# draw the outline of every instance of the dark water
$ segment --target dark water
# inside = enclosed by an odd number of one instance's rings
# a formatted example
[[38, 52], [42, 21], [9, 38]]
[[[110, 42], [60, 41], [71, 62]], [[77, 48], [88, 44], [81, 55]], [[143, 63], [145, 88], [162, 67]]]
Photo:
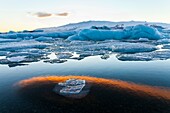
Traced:
[[106, 60], [102, 60], [99, 56], [91, 57], [86, 58], [80, 61], [72, 60], [62, 64], [50, 64], [41, 62], [33, 63], [27, 66], [25, 66], [10, 68], [7, 66], [0, 66], [0, 113], [29, 113], [33, 112], [42, 113], [53, 113], [71, 112], [76, 113], [80, 112], [105, 113], [122, 113], [170, 113], [170, 100], [168, 99], [161, 98], [158, 99], [154, 97], [146, 95], [134, 94], [130, 91], [124, 91], [124, 88], [111, 88], [104, 84], [104, 82], [102, 86], [93, 84], [89, 93], [86, 97], [78, 100], [70, 99], [65, 98], [54, 93], [52, 89], [56, 84], [46, 84], [41, 86], [33, 87], [28, 87], [25, 89], [20, 89], [15, 86], [18, 81], [29, 79], [33, 77], [54, 75], [59, 76], [77, 75], [80, 76], [89, 76], [93, 77], [125, 81], [130, 83], [132, 82], [139, 85], [146, 85], [152, 87], [157, 87], [170, 88], [170, 60], [143, 62], [145, 61], [137, 62], [129, 61], [125, 62], [117, 60], [114, 55], [112, 57]]

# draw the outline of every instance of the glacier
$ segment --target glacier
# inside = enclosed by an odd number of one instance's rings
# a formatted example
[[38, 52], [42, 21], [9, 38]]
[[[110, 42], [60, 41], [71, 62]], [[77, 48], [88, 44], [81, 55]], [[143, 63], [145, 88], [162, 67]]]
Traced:
[[121, 61], [144, 61], [161, 60], [165, 60], [170, 59], [170, 31], [169, 33], [170, 26], [169, 24], [159, 23], [152, 23], [129, 21], [131, 22], [118, 22], [96, 21], [89, 21], [87, 22], [76, 23], [74, 24], [70, 24], [63, 26], [51, 28], [46, 28], [38, 29], [31, 31], [26, 30], [18, 32], [14, 32], [0, 33], [0, 64], [7, 65], [12, 67], [26, 65], [33, 62], [43, 61], [45, 63], [52, 63], [50, 64], [59, 63], [64, 63], [70, 60], [81, 60], [87, 57], [94, 56], [100, 56], [101, 59], [106, 60], [113, 54], [115, 54], [117, 59]]

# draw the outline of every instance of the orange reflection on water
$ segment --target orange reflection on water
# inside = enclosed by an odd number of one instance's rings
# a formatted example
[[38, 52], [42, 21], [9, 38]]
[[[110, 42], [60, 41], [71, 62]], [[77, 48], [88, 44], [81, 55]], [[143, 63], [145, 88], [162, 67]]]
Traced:
[[157, 87], [150, 86], [146, 85], [141, 85], [129, 82], [127, 82], [119, 80], [112, 80], [108, 79], [100, 78], [85, 76], [44, 76], [46, 77], [43, 76], [39, 77], [35, 77], [25, 80], [20, 81], [18, 84], [21, 87], [25, 87], [31, 85], [37, 85], [50, 83], [54, 83], [63, 82], [67, 80], [72, 78], [77, 79], [82, 79], [88, 81], [86, 82], [94, 83], [100, 85], [106, 85], [110, 87], [116, 87], [120, 89], [132, 91], [139, 94], [139, 93], [143, 93], [147, 94], [151, 96], [162, 98], [170, 100], [170, 90], [169, 88]]

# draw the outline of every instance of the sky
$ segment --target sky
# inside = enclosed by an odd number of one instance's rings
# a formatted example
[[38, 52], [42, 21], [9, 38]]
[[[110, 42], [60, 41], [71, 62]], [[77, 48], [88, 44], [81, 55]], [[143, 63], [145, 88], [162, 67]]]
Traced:
[[117, 21], [129, 21], [131, 20], [140, 21], [159, 22], [170, 23], [170, 10], [169, 3], [170, 5], [170, 0], [0, 0], [0, 32], [4, 32], [12, 30], [15, 31], [28, 30], [32, 30], [37, 28], [52, 27], [63, 25], [70, 23], [74, 23], [83, 21], [94, 20]]

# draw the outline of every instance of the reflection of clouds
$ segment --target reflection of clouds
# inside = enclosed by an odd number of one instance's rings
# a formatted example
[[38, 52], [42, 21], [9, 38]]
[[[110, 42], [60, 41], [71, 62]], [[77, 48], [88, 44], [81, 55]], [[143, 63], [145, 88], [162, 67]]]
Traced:
[[114, 88], [115, 87], [125, 91], [132, 91], [137, 94], [142, 95], [142, 94], [146, 94], [150, 96], [161, 98], [167, 99], [170, 100], [170, 89], [160, 88], [161, 87], [156, 87], [145, 85], [140, 85], [133, 83], [117, 80], [112, 80], [101, 78], [92, 77], [84, 76], [48, 76], [44, 77], [36, 77], [29, 79], [20, 81], [18, 84], [21, 88], [32, 86], [36, 86], [44, 84], [49, 84], [54, 83], [63, 82], [67, 80], [72, 78], [77, 79], [82, 79], [88, 81], [88, 82], [96, 84], [100, 86], [101, 85], [105, 85], [112, 88], [112, 87]]

